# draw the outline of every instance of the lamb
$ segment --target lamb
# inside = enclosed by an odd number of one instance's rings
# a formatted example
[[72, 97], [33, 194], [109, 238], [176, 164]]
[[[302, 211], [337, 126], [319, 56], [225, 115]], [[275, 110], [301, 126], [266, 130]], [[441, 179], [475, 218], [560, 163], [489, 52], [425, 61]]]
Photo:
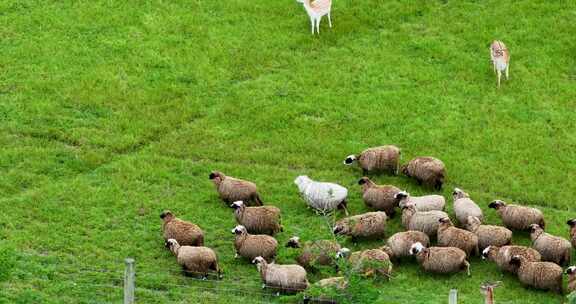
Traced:
[[302, 266], [296, 265], [290, 265], [270, 264], [262, 257], [257, 257], [252, 261], [257, 267], [263, 281], [262, 289], [266, 287], [285, 292], [296, 292], [304, 290], [309, 286], [306, 270]]
[[443, 274], [454, 273], [466, 269], [468, 276], [470, 276], [470, 265], [466, 258], [466, 253], [461, 249], [453, 247], [433, 247], [425, 248], [421, 243], [417, 242], [410, 247], [410, 254], [415, 255], [418, 262], [424, 271]]
[[347, 189], [335, 183], [317, 182], [311, 179], [307, 176], [299, 176], [295, 179], [294, 183], [298, 186], [300, 194], [302, 195], [308, 206], [323, 213], [327, 213], [332, 211], [337, 208], [339, 209], [343, 209], [348, 216], [348, 212], [346, 209], [346, 201], [348, 193]]
[[163, 221], [163, 225], [162, 227], [164, 240], [174, 239], [183, 246], [203, 246], [204, 242], [204, 236], [203, 232], [200, 227], [190, 222], [184, 221], [178, 218], [176, 218], [172, 212], [168, 210], [166, 210], [160, 214], [160, 217]]
[[576, 266], [571, 266], [566, 269], [566, 273], [568, 276], [568, 290], [570, 293], [576, 290]]
[[414, 205], [417, 212], [418, 211], [429, 211], [436, 210], [443, 211], [445, 206], [445, 198], [441, 195], [428, 195], [416, 197], [412, 196], [406, 191], [401, 191], [395, 194], [395, 198], [398, 202], [399, 207], [401, 208], [405, 205]]
[[301, 248], [301, 254], [296, 259], [297, 263], [302, 266], [310, 269], [317, 265], [321, 265], [325, 266], [333, 264], [335, 255], [341, 248], [337, 242], [329, 240], [318, 240], [305, 242], [303, 246], [301, 246], [299, 236], [294, 236], [287, 241], [286, 247], [297, 248]]
[[541, 260], [541, 256], [540, 253], [533, 249], [528, 247], [515, 245], [509, 245], [500, 247], [496, 246], [489, 246], [485, 248], [482, 252], [482, 259], [487, 259], [496, 263], [499, 268], [505, 271], [517, 274], [518, 267], [514, 265], [510, 264], [511, 257], [517, 255], [523, 256], [527, 261], [537, 262]]
[[312, 33], [314, 36], [314, 29], [316, 26], [316, 31], [319, 35], [319, 29], [321, 18], [325, 15], [327, 15], [329, 23], [330, 29], [332, 26], [330, 15], [331, 7], [331, 0], [316, 0], [312, 2], [309, 0], [297, 0], [297, 2], [302, 3], [305, 9], [309, 16], [311, 23], [312, 29]]
[[375, 238], [384, 237], [387, 218], [386, 212], [376, 211], [378, 212], [370, 212], [345, 218], [337, 221], [333, 229], [334, 234], [351, 236], [354, 240], [357, 238]]
[[448, 217], [448, 214], [442, 211], [434, 210], [433, 211], [419, 212], [416, 211], [414, 206], [409, 205], [402, 208], [402, 224], [406, 230], [412, 230], [424, 232], [426, 234], [431, 238], [436, 238], [439, 225], [439, 219], [443, 218]]
[[474, 201], [470, 199], [468, 193], [465, 192], [458, 188], [455, 188], [453, 192], [454, 204], [454, 211], [457, 219], [460, 224], [464, 227], [467, 225], [468, 217], [471, 216], [477, 217], [481, 222], [484, 220], [483, 212], [480, 208]]
[[494, 200], [489, 204], [489, 208], [496, 209], [504, 224], [508, 228], [514, 230], [529, 230], [531, 224], [537, 224], [544, 228], [545, 228], [545, 223], [543, 215], [539, 209], [515, 205], [507, 205], [504, 201], [498, 200]]
[[572, 246], [576, 248], [576, 219], [571, 219], [567, 221], [567, 223], [570, 227], [570, 239]]
[[237, 223], [244, 226], [250, 234], [264, 234], [273, 235], [284, 230], [281, 224], [281, 220], [280, 209], [274, 206], [248, 207], [241, 201], [236, 201], [230, 206], [235, 209], [234, 213]]
[[437, 190], [441, 189], [446, 175], [446, 171], [444, 163], [440, 160], [432, 157], [416, 157], [407, 164], [403, 166], [401, 170], [403, 174], [409, 177], [415, 178], [419, 185], [423, 184], [429, 187], [432, 187]]
[[359, 166], [363, 169], [363, 174], [366, 175], [370, 172], [388, 172], [395, 176], [398, 172], [401, 153], [400, 149], [398, 147], [391, 145], [386, 145], [384, 146], [370, 148], [363, 151], [358, 155], [351, 155], [347, 156], [343, 163], [346, 165], [352, 165], [357, 159]]
[[210, 173], [209, 177], [213, 182], [220, 197], [225, 203], [231, 203], [235, 201], [243, 201], [249, 206], [256, 205], [262, 207], [263, 203], [258, 193], [256, 185], [251, 182], [227, 176], [217, 170]]
[[563, 291], [562, 286], [562, 279], [563, 271], [561, 267], [554, 263], [550, 262], [539, 262], [527, 261], [523, 256], [517, 255], [513, 255], [510, 261], [510, 264], [517, 266], [518, 270], [517, 274], [520, 282], [525, 285], [534, 287], [534, 288], [546, 290], [552, 290], [562, 294]]
[[377, 185], [367, 177], [362, 177], [357, 183], [362, 186], [363, 199], [367, 207], [380, 211], [385, 211], [388, 216], [393, 217], [395, 213], [395, 209], [398, 205], [398, 201], [395, 199], [395, 195], [401, 191], [400, 189], [394, 186], [390, 185]]
[[489, 225], [482, 225], [480, 220], [476, 217], [470, 215], [468, 218], [467, 230], [472, 232], [477, 235], [478, 239], [478, 244], [480, 251], [487, 247], [491, 245], [496, 246], [503, 246], [511, 244], [512, 235], [512, 231], [506, 228], [501, 226]]
[[446, 217], [438, 220], [440, 224], [437, 232], [438, 246], [443, 247], [454, 247], [462, 249], [466, 254], [467, 257], [470, 257], [473, 252], [477, 255], [479, 255], [478, 241], [478, 237], [473, 233], [466, 230], [454, 227], [451, 221], [448, 217]]
[[278, 244], [275, 238], [267, 235], [255, 235], [249, 234], [244, 226], [238, 224], [232, 231], [235, 236], [234, 246], [236, 251], [235, 258], [239, 255], [245, 258], [252, 260], [257, 257], [260, 256], [264, 258], [268, 261], [273, 261], [276, 255]]
[[387, 253], [380, 249], [370, 249], [354, 252], [350, 255], [350, 250], [347, 248], [342, 248], [337, 254], [337, 258], [347, 258], [351, 265], [353, 271], [362, 273], [364, 276], [369, 277], [375, 274], [385, 277], [389, 279], [392, 272], [393, 266]]
[[193, 275], [198, 274], [206, 278], [210, 272], [216, 272], [220, 278], [221, 276], [221, 270], [218, 265], [218, 261], [217, 256], [213, 250], [207, 247], [197, 246], [198, 247], [188, 246], [182, 246], [178, 244], [177, 240], [173, 239], [168, 239], [165, 244], [165, 245], [177, 258], [178, 263], [182, 266], [183, 270], [186, 275]]
[[501, 77], [502, 72], [505, 72], [506, 80], [508, 80], [509, 76], [509, 63], [510, 55], [509, 51], [506, 46], [502, 41], [494, 40], [490, 46], [490, 50], [491, 60], [493, 64], [494, 71], [497, 75], [498, 88], [500, 87]]
[[424, 247], [428, 247], [430, 243], [429, 237], [425, 233], [418, 231], [406, 231], [402, 232], [398, 232], [389, 237], [385, 245], [381, 249], [387, 253], [392, 260], [396, 260], [401, 258], [410, 256], [410, 249], [412, 245], [417, 242], [421, 243]]
[[536, 224], [532, 224], [531, 227], [530, 237], [532, 241], [532, 247], [540, 253], [543, 261], [548, 261], [553, 262], [559, 265], [564, 265], [570, 262], [571, 258], [571, 245], [569, 241], [561, 237], [551, 235], [551, 234], [544, 232], [543, 228]]

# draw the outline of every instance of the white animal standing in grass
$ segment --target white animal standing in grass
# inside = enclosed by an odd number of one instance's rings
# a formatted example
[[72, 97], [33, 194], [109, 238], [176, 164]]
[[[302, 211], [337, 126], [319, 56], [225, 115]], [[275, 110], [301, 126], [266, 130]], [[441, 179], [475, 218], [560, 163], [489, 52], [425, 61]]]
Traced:
[[325, 15], [327, 15], [328, 20], [330, 28], [332, 27], [331, 19], [330, 15], [332, 0], [316, 0], [312, 2], [309, 0], [297, 0], [297, 2], [302, 3], [305, 9], [309, 16], [311, 23], [312, 34], [314, 34], [314, 30], [316, 26], [316, 31], [319, 35], [319, 30], [321, 18]]
[[501, 77], [502, 72], [505, 72], [506, 80], [510, 79], [509, 78], [509, 60], [510, 56], [509, 51], [506, 46], [502, 41], [496, 40], [492, 42], [490, 49], [491, 54], [491, 58], [493, 65], [494, 71], [497, 75], [498, 83], [498, 87], [500, 87]]
[[347, 189], [335, 183], [321, 182], [314, 181], [307, 176], [299, 176], [293, 181], [298, 187], [300, 193], [309, 206], [323, 213], [329, 212], [337, 208], [339, 209], [343, 209], [348, 216], [348, 212], [346, 208], [346, 202], [348, 191]]

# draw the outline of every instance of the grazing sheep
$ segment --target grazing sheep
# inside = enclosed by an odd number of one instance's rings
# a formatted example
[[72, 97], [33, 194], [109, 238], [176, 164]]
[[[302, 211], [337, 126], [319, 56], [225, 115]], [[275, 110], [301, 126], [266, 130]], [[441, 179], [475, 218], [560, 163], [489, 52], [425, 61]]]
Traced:
[[466, 230], [454, 227], [452, 221], [447, 217], [438, 220], [440, 224], [437, 232], [438, 246], [443, 247], [454, 247], [462, 249], [466, 254], [469, 258], [473, 252], [477, 255], [479, 255], [478, 241], [478, 237], [473, 233]]
[[378, 275], [383, 276], [389, 279], [392, 272], [392, 268], [393, 266], [387, 253], [381, 249], [370, 249], [353, 252], [351, 255], [349, 248], [342, 248], [336, 255], [337, 258], [348, 258], [354, 272], [362, 273], [364, 276], [369, 277], [375, 274]]
[[407, 191], [401, 191], [395, 194], [395, 198], [398, 202], [401, 209], [405, 205], [414, 205], [417, 212], [418, 211], [429, 211], [436, 210], [443, 211], [445, 206], [445, 198], [441, 195], [428, 195], [416, 197], [411, 196]]
[[428, 247], [430, 243], [428, 235], [420, 231], [405, 231], [403, 232], [398, 232], [389, 237], [386, 243], [387, 244], [380, 249], [384, 250], [392, 260], [410, 256], [410, 249], [413, 243], [420, 242], [424, 247]]
[[183, 270], [186, 275], [201, 275], [205, 278], [207, 277], [208, 273], [212, 271], [217, 273], [220, 278], [221, 271], [218, 265], [218, 261], [217, 256], [213, 250], [207, 247], [197, 246], [198, 247], [188, 246], [182, 246], [174, 239], [168, 239], [165, 244], [165, 245], [177, 258], [178, 263], [182, 266]]
[[336, 304], [338, 303], [337, 299], [340, 292], [348, 287], [348, 282], [345, 277], [330, 277], [318, 281], [313, 285], [323, 290], [332, 290], [337, 293], [332, 295], [320, 294], [319, 296], [313, 297], [307, 295], [303, 299], [303, 303], [306, 304], [314, 303], [315, 304]]
[[172, 212], [167, 210], [160, 214], [160, 217], [163, 221], [163, 225], [162, 227], [164, 240], [174, 239], [183, 246], [203, 246], [204, 242], [204, 236], [203, 232], [200, 227], [190, 222], [184, 221], [178, 218], [176, 218]]
[[266, 287], [285, 292], [296, 292], [304, 290], [309, 287], [306, 270], [302, 266], [296, 265], [290, 265], [270, 264], [262, 257], [257, 257], [252, 261], [257, 267], [263, 281], [262, 289]]
[[346, 209], [346, 201], [348, 190], [340, 185], [333, 183], [321, 182], [317, 182], [311, 179], [307, 176], [298, 176], [294, 182], [298, 187], [300, 192], [304, 199], [310, 207], [324, 213], [333, 211], [336, 208], [345, 210], [346, 215], [348, 215], [348, 211]]
[[484, 219], [483, 213], [479, 206], [472, 200], [469, 197], [468, 193], [465, 192], [458, 188], [455, 188], [453, 192], [454, 206], [454, 212], [459, 223], [464, 227], [467, 225], [468, 217], [472, 216], [476, 217], [482, 222]]
[[260, 256], [264, 258], [268, 261], [273, 261], [276, 255], [278, 243], [275, 238], [268, 235], [255, 235], [249, 234], [244, 226], [238, 224], [232, 231], [235, 236], [234, 246], [236, 251], [235, 259], [239, 255], [245, 258], [252, 260], [256, 257]]
[[509, 245], [500, 247], [496, 246], [489, 246], [485, 248], [482, 252], [482, 259], [487, 259], [496, 263], [499, 268], [505, 271], [513, 273], [517, 273], [518, 267], [514, 265], [510, 264], [511, 257], [517, 255], [523, 256], [527, 261], [531, 261], [536, 262], [541, 260], [541, 256], [539, 252], [531, 248], [523, 246], [513, 245]]
[[568, 291], [571, 292], [575, 291], [576, 289], [576, 266], [571, 266], [566, 269], [566, 273], [568, 276]]
[[470, 265], [466, 258], [466, 253], [460, 249], [455, 247], [433, 247], [425, 248], [421, 243], [417, 242], [411, 245], [410, 254], [415, 256], [422, 269], [429, 272], [445, 274], [458, 272], [464, 269], [466, 269], [468, 275], [470, 275]]
[[330, 240], [318, 240], [305, 242], [303, 246], [301, 246], [299, 236], [294, 236], [287, 241], [286, 247], [297, 248], [301, 248], [301, 254], [296, 259], [298, 264], [306, 268], [312, 268], [315, 264], [325, 266], [334, 264], [334, 257], [341, 248], [337, 242]]
[[258, 234], [264, 234], [273, 235], [283, 230], [281, 223], [280, 209], [274, 206], [248, 207], [241, 201], [236, 201], [230, 206], [234, 209], [234, 213], [237, 223], [244, 226], [249, 233]]
[[394, 186], [388, 185], [377, 185], [367, 177], [362, 177], [357, 183], [362, 186], [363, 199], [367, 207], [380, 211], [385, 211], [388, 216], [393, 217], [395, 213], [395, 208], [399, 205], [394, 196], [402, 190]]
[[337, 221], [333, 229], [334, 234], [341, 235], [346, 235], [352, 237], [353, 239], [360, 238], [377, 238], [384, 237], [387, 218], [386, 212], [376, 211], [378, 212], [370, 212], [345, 218]]
[[470, 215], [468, 218], [467, 230], [472, 232], [477, 235], [478, 239], [478, 244], [480, 251], [487, 247], [491, 245], [496, 246], [503, 246], [511, 244], [512, 235], [512, 231], [506, 228], [501, 226], [489, 225], [482, 225], [480, 220], [476, 217]]
[[402, 224], [406, 230], [412, 230], [424, 232], [426, 234], [431, 238], [436, 238], [439, 224], [439, 219], [444, 218], [449, 216], [445, 212], [436, 210], [423, 212], [417, 212], [414, 206], [409, 205], [402, 208]]
[[350, 155], [342, 162], [346, 165], [351, 165], [357, 160], [359, 165], [362, 169], [365, 176], [370, 172], [388, 172], [391, 174], [396, 175], [398, 171], [401, 154], [401, 150], [397, 147], [392, 145], [386, 145], [384, 146], [370, 148], [363, 151], [358, 155]]
[[432, 157], [416, 157], [407, 164], [402, 167], [402, 173], [407, 176], [416, 179], [419, 185], [423, 184], [432, 188], [439, 190], [441, 189], [446, 175], [446, 171], [444, 163], [440, 160]]
[[544, 232], [543, 228], [536, 224], [532, 224], [530, 228], [530, 237], [532, 241], [532, 247], [540, 253], [543, 261], [548, 261], [553, 262], [559, 265], [565, 265], [571, 262], [571, 245], [569, 241], [561, 237], [551, 235], [551, 234]]
[[229, 203], [236, 201], [244, 201], [249, 207], [253, 204], [259, 206], [264, 205], [257, 191], [257, 188], [255, 184], [251, 182], [227, 176], [222, 173], [217, 171], [214, 171], [210, 173], [209, 177], [213, 182], [220, 197], [224, 202]]
[[570, 239], [572, 246], [576, 248], [576, 219], [571, 219], [567, 221], [567, 223], [570, 227]]
[[531, 224], [537, 224], [544, 228], [545, 227], [545, 223], [542, 212], [539, 209], [516, 205], [507, 205], [504, 201], [498, 200], [494, 200], [489, 204], [489, 208], [496, 209], [504, 224], [508, 228], [514, 230], [529, 230]]
[[562, 279], [563, 271], [561, 267], [554, 263], [550, 262], [534, 262], [526, 260], [523, 256], [515, 255], [510, 259], [510, 264], [517, 266], [518, 270], [517, 274], [520, 282], [525, 285], [534, 287], [534, 288], [546, 290], [552, 290], [562, 294], [563, 291], [562, 286]]

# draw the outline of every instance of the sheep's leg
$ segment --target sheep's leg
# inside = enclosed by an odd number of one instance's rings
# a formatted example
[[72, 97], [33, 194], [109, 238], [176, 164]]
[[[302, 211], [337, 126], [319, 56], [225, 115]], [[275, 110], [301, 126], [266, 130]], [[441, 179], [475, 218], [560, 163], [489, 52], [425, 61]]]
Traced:
[[507, 65], [506, 68], [505, 72], [506, 80], [510, 79], [509, 78], [509, 65]]
[[236, 252], [235, 251], [234, 259], [237, 259], [238, 257], [238, 253]]
[[332, 28], [332, 26], [330, 12], [328, 12], [327, 16], [329, 24], [329, 27]]
[[464, 261], [464, 266], [466, 267], [467, 275], [469, 276], [471, 275], [470, 270], [470, 263], [468, 261]]
[[316, 30], [319, 35], [320, 32], [320, 28], [319, 30], [320, 24], [320, 22], [322, 17], [318, 17], [316, 20]]
[[314, 35], [315, 31], [314, 29], [315, 25], [314, 23], [314, 19], [312, 17], [310, 18], [311, 24], [312, 35]]
[[497, 70], [497, 84], [498, 88], [500, 87], [501, 79], [501, 71], [499, 70]]

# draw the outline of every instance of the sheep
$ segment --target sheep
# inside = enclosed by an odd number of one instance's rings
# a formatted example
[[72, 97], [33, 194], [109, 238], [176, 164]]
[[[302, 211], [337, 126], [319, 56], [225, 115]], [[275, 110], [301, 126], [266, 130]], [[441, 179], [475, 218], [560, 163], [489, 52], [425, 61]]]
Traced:
[[410, 195], [407, 191], [401, 191], [395, 194], [395, 198], [398, 202], [399, 207], [401, 208], [405, 205], [414, 205], [417, 211], [429, 211], [436, 210], [443, 211], [445, 206], [445, 198], [441, 195], [428, 195], [415, 197]]
[[565, 273], [568, 275], [568, 290], [570, 293], [576, 290], [576, 266], [571, 266], [567, 268]]
[[401, 191], [400, 189], [394, 186], [390, 185], [377, 185], [367, 177], [362, 177], [357, 183], [362, 186], [363, 199], [367, 207], [380, 211], [385, 211], [388, 216], [393, 217], [396, 212], [394, 208], [398, 206], [398, 202], [395, 198], [395, 195]]
[[330, 29], [332, 26], [330, 14], [332, 0], [316, 0], [312, 2], [309, 0], [297, 0], [297, 2], [302, 3], [310, 19], [312, 28], [312, 33], [314, 36], [314, 29], [316, 26], [316, 31], [319, 35], [319, 30], [320, 22], [323, 16], [327, 15]]
[[537, 224], [544, 228], [545, 228], [545, 223], [543, 213], [539, 209], [516, 205], [507, 205], [503, 200], [494, 200], [489, 204], [489, 208], [495, 209], [501, 218], [504, 225], [506, 227], [513, 230], [529, 230], [531, 224]]
[[482, 259], [486, 259], [495, 262], [499, 268], [505, 271], [517, 274], [518, 267], [509, 263], [512, 256], [519, 255], [523, 256], [527, 261], [531, 261], [536, 262], [541, 260], [541, 256], [539, 252], [531, 248], [523, 246], [513, 245], [509, 245], [500, 247], [491, 245], [486, 247], [482, 252]]
[[502, 72], [505, 71], [506, 81], [509, 77], [509, 63], [510, 55], [509, 51], [506, 46], [502, 41], [494, 40], [490, 46], [490, 50], [491, 60], [493, 64], [494, 71], [497, 75], [497, 80], [498, 88], [500, 87], [501, 77]]
[[402, 224], [406, 230], [412, 230], [424, 232], [426, 234], [431, 238], [436, 238], [439, 224], [439, 219], [449, 216], [445, 212], [436, 210], [423, 212], [417, 212], [414, 206], [409, 205], [403, 207], [402, 212]]
[[227, 176], [217, 170], [210, 173], [209, 177], [213, 182], [220, 197], [225, 203], [229, 204], [235, 201], [243, 201], [249, 206], [255, 205], [262, 207], [263, 203], [257, 191], [257, 187], [254, 183], [247, 181]]
[[343, 209], [348, 216], [348, 212], [346, 208], [346, 201], [348, 193], [347, 189], [335, 183], [317, 182], [311, 179], [307, 176], [299, 176], [293, 181], [298, 187], [300, 193], [309, 206], [310, 207], [323, 213], [327, 213], [332, 211], [337, 208], [339, 209]]
[[352, 165], [357, 160], [359, 165], [362, 169], [365, 176], [370, 172], [388, 172], [393, 175], [397, 175], [398, 171], [401, 154], [401, 150], [397, 147], [392, 145], [386, 145], [384, 146], [370, 148], [363, 151], [358, 155], [351, 155], [347, 156], [343, 163], [346, 165]]
[[232, 231], [235, 236], [234, 246], [236, 251], [235, 258], [239, 256], [252, 260], [259, 255], [269, 261], [273, 261], [276, 255], [278, 244], [275, 238], [268, 235], [257, 235], [249, 234], [244, 226], [238, 224]]
[[416, 157], [402, 167], [401, 172], [407, 176], [416, 179], [419, 185], [423, 184], [429, 187], [432, 187], [437, 190], [441, 190], [446, 174], [445, 164], [439, 159], [432, 157]]
[[548, 261], [553, 262], [559, 265], [564, 265], [570, 262], [571, 258], [571, 245], [569, 241], [561, 237], [555, 236], [545, 232], [538, 224], [532, 224], [530, 227], [530, 237], [532, 241], [532, 247], [540, 253], [543, 261]]
[[510, 261], [510, 264], [517, 266], [518, 270], [517, 274], [520, 282], [525, 285], [534, 287], [534, 288], [546, 290], [552, 290], [562, 294], [563, 291], [562, 286], [562, 279], [563, 271], [561, 267], [554, 263], [550, 262], [535, 262], [526, 260], [523, 256], [517, 255], [513, 255]]
[[466, 229], [472, 232], [477, 235], [478, 239], [478, 244], [480, 251], [487, 247], [491, 245], [498, 246], [503, 246], [511, 244], [512, 235], [512, 231], [506, 228], [501, 226], [489, 225], [482, 225], [480, 220], [476, 217], [470, 215], [468, 218]]
[[288, 240], [286, 247], [297, 248], [301, 248], [301, 253], [296, 259], [298, 264], [306, 268], [312, 268], [316, 265], [321, 265], [325, 266], [334, 264], [334, 256], [341, 248], [337, 242], [329, 240], [318, 240], [305, 242], [303, 246], [301, 246], [299, 236], [294, 236]]
[[576, 219], [571, 219], [567, 221], [567, 223], [570, 227], [570, 239], [572, 246], [576, 248]]
[[217, 256], [213, 250], [207, 247], [199, 246], [182, 246], [178, 244], [177, 240], [173, 239], [168, 239], [164, 245], [177, 257], [177, 262], [181, 265], [183, 270], [186, 275], [194, 275], [198, 274], [203, 276], [204, 280], [207, 277], [209, 272], [217, 272], [219, 279], [221, 276], [221, 270], [218, 265], [218, 260]]
[[230, 206], [235, 209], [234, 211], [235, 218], [237, 223], [244, 226], [250, 234], [264, 234], [273, 235], [284, 230], [281, 224], [281, 220], [280, 209], [274, 206], [248, 207], [241, 201], [236, 201]]
[[478, 241], [478, 237], [473, 233], [469, 231], [462, 229], [454, 227], [452, 221], [447, 217], [439, 219], [440, 224], [438, 228], [437, 233], [438, 246], [443, 247], [454, 247], [462, 249], [466, 254], [469, 258], [473, 252], [477, 255], [479, 255]]
[[378, 211], [376, 212], [370, 212], [345, 218], [338, 221], [333, 228], [333, 233], [337, 235], [344, 235], [351, 236], [354, 242], [356, 238], [374, 238], [383, 237], [385, 234], [387, 216], [385, 212]]
[[432, 247], [426, 248], [421, 243], [417, 242], [410, 247], [410, 254], [416, 257], [417, 260], [423, 270], [429, 272], [445, 274], [458, 272], [465, 269], [469, 277], [470, 275], [470, 265], [466, 258], [466, 253], [461, 249], [454, 247]]
[[312, 295], [308, 295], [304, 296], [303, 301], [304, 304], [314, 303], [319, 304], [336, 304], [338, 303], [337, 299], [340, 294], [342, 290], [348, 289], [348, 280], [344, 277], [331, 277], [320, 280], [313, 284], [316, 287], [323, 290], [324, 292], [327, 290], [332, 290], [333, 294], [328, 294], [322, 293], [316, 297], [312, 297]]
[[472, 200], [469, 197], [468, 193], [465, 192], [458, 188], [455, 188], [453, 192], [454, 205], [453, 207], [456, 218], [463, 227], [467, 226], [468, 216], [473, 216], [478, 218], [482, 222], [484, 219], [483, 213], [479, 206]]
[[263, 281], [262, 289], [267, 288], [266, 287], [285, 292], [295, 292], [302, 291], [308, 288], [309, 284], [306, 271], [301, 265], [290, 265], [270, 264], [262, 257], [256, 257], [252, 263], [256, 265]]
[[392, 260], [396, 260], [401, 258], [410, 256], [410, 251], [411, 245], [419, 241], [423, 246], [428, 247], [430, 243], [429, 237], [424, 233], [420, 231], [405, 231], [403, 232], [398, 232], [389, 237], [385, 245], [381, 249], [387, 253]]
[[351, 254], [349, 248], [342, 248], [336, 255], [337, 258], [347, 258], [354, 272], [361, 272], [364, 276], [369, 277], [375, 274], [385, 277], [389, 279], [391, 275], [393, 266], [387, 253], [381, 249], [370, 249], [354, 252]]
[[169, 210], [166, 210], [160, 214], [160, 218], [164, 221], [162, 227], [164, 240], [174, 239], [183, 246], [203, 246], [204, 242], [204, 236], [203, 232], [200, 227], [190, 222], [184, 221], [180, 219], [175, 217], [173, 213]]

